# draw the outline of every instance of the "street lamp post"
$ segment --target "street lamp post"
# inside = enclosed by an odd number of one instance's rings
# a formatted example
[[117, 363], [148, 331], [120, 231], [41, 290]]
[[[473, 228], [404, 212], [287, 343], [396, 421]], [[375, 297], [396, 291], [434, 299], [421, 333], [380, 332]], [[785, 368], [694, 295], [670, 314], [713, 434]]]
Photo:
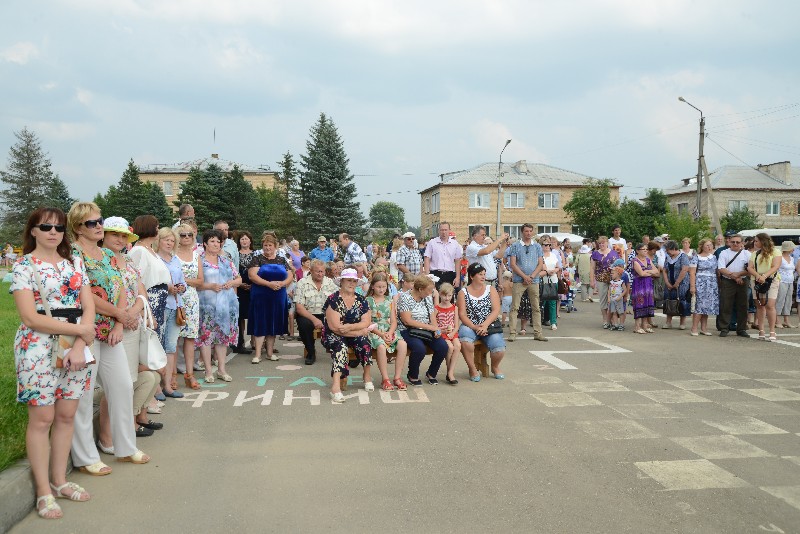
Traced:
[[501, 224], [501, 205], [502, 189], [501, 178], [502, 174], [501, 170], [502, 164], [502, 155], [504, 151], [511, 141], [511, 139], [508, 139], [500, 153], [498, 167], [498, 174], [497, 209], [496, 232], [496, 237], [499, 238], [502, 233]]
[[697, 184], [696, 207], [699, 218], [702, 214], [702, 196], [701, 192], [702, 188], [702, 173], [704, 143], [704, 131], [705, 121], [703, 112], [698, 108], [687, 101], [682, 96], [678, 98], [678, 100], [685, 103], [701, 113], [700, 123], [699, 146], [699, 150], [697, 176]]

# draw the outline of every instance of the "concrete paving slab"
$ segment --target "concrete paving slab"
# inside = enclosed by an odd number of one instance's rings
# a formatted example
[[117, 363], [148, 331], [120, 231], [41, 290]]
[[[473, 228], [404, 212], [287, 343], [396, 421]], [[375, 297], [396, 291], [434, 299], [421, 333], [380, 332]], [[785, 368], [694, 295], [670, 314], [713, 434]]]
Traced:
[[585, 393], [577, 392], [570, 392], [566, 393], [556, 393], [530, 394], [540, 402], [549, 407], [584, 406], [602, 405], [602, 403], [593, 397]]
[[746, 380], [749, 378], [739, 374], [730, 372], [692, 372], [691, 374], [699, 377], [704, 379], [716, 381], [735, 380]]
[[730, 387], [710, 380], [667, 380], [665, 382], [683, 390], [692, 391], [701, 391], [725, 389], [731, 389]]
[[783, 500], [795, 508], [800, 509], [800, 485], [795, 486], [783, 486], [761, 487], [762, 490], [778, 498]]
[[637, 404], [619, 405], [609, 406], [615, 411], [627, 417], [634, 419], [674, 418], [680, 418], [681, 414], [666, 406], [659, 404], [654, 403], [650, 404]]
[[800, 389], [800, 378], [797, 379], [791, 378], [789, 379], [758, 379], [759, 382], [762, 382], [774, 387], [788, 389]]
[[726, 418], [703, 419], [703, 423], [723, 431], [723, 432], [734, 435], [759, 434], [785, 434], [787, 431], [769, 424], [753, 417], [743, 416], [734, 416]]
[[710, 400], [688, 391], [678, 390], [656, 390], [652, 391], [638, 391], [639, 394], [652, 400], [659, 403], [671, 404], [690, 403], [707, 403], [711, 402]]
[[737, 488], [749, 486], [749, 484], [707, 460], [701, 459], [699, 460], [680, 460], [670, 461], [636, 462], [636, 467], [663, 486], [667, 490], [708, 489], [717, 488]]
[[757, 397], [770, 401], [800, 401], [800, 393], [788, 390], [771, 388], [771, 389], [760, 388], [756, 389], [743, 389], [744, 392]]
[[731, 409], [744, 415], [756, 416], [765, 415], [800, 415], [800, 411], [794, 409], [784, 405], [779, 404], [775, 402], [763, 401], [750, 401], [746, 402], [725, 402], [724, 404]]
[[578, 426], [585, 432], [595, 438], [607, 440], [647, 439], [660, 437], [661, 436], [635, 421], [625, 419], [623, 420], [587, 421], [581, 421], [577, 422]]
[[739, 438], [728, 435], [722, 436], [684, 437], [672, 438], [673, 441], [686, 448], [701, 457], [707, 459], [744, 458], [768, 457], [773, 455]]
[[714, 463], [732, 474], [754, 486], [762, 486], [769, 484], [778, 486], [794, 484], [800, 476], [800, 466], [779, 457], [758, 457], [760, 458], [715, 459]]

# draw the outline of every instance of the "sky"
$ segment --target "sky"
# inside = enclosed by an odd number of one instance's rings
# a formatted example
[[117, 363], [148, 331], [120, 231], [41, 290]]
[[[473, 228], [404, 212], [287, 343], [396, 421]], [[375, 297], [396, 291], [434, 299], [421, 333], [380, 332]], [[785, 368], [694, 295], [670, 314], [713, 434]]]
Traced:
[[504, 162], [539, 162], [623, 184], [622, 195], [641, 199], [649, 187], [667, 188], [696, 173], [700, 113], [677, 99], [681, 95], [707, 115], [706, 162], [710, 170], [721, 166], [793, 161], [800, 166], [800, 71], [795, 63], [800, 47], [800, 2], [773, 0], [565, 0], [561, 1], [515, 0], [291, 0], [4, 0], [0, 9], [0, 166], [5, 167], [15, 132], [27, 127], [38, 135], [56, 170], [76, 198], [89, 199], [118, 182], [130, 158], [140, 165], [186, 162], [216, 154], [247, 166], [268, 166], [275, 171], [287, 150], [297, 159], [305, 152], [310, 130], [322, 111], [334, 121], [343, 140], [364, 212], [381, 199], [402, 205], [409, 225], [420, 224], [420, 191], [437, 183], [438, 175], [496, 161], [507, 139], [513, 139], [503, 154]]

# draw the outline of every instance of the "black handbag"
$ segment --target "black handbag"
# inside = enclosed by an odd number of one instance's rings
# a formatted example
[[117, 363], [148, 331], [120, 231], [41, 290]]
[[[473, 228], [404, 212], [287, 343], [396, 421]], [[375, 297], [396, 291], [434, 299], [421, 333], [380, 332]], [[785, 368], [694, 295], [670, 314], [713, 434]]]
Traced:
[[[408, 335], [426, 342], [430, 342], [434, 340], [434, 332], [426, 329], [414, 327], [407, 327]], [[427, 299], [422, 299], [425, 304], [426, 308], [430, 315]]]
[[680, 301], [677, 299], [666, 299], [664, 302], [664, 306], [663, 310], [665, 315], [670, 316], [680, 316]]
[[542, 281], [540, 285], [540, 301], [552, 301], [558, 299], [558, 282], [548, 282]]

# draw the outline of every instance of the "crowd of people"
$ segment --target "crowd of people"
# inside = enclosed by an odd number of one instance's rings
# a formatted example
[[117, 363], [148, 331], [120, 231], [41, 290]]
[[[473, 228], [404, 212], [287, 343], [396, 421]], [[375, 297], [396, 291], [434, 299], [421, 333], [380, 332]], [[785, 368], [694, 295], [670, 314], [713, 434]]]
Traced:
[[[505, 234], [493, 240], [481, 225], [461, 244], [443, 221], [436, 237], [422, 243], [411, 231], [395, 237], [386, 249], [370, 243], [365, 251], [345, 232], [329, 242], [323, 235], [307, 254], [291, 236], [283, 240], [269, 230], [257, 239], [247, 231], [231, 233], [225, 220], [199, 233], [192, 205], [181, 205], [175, 225], [161, 228], [153, 215], [141, 215], [131, 223], [118, 216], [104, 217], [95, 203], [78, 201], [67, 214], [49, 207], [31, 213], [23, 235], [23, 255], [13, 265], [11, 289], [22, 321], [15, 342], [19, 402], [29, 405], [27, 447], [37, 491], [36, 510], [44, 518], [62, 517], [56, 498], [87, 501], [90, 493], [65, 478], [68, 454], [77, 468], [91, 475], [106, 476], [113, 469], [101, 460], [100, 452], [136, 465], [150, 460], [136, 442], [164, 428], [148, 416], [162, 412], [167, 398], [182, 398], [177, 376], [182, 370], [185, 387], [193, 391], [202, 387], [194, 372], [203, 372], [202, 382], [234, 381], [226, 366], [229, 352], [252, 355], [251, 364], [279, 360], [276, 339], [300, 339], [306, 351], [305, 365], [316, 364], [318, 339], [331, 358], [331, 401], [344, 402], [343, 385], [353, 369], [361, 366], [365, 391], [375, 391], [371, 367], [376, 360], [382, 391], [437, 384], [443, 363], [445, 383], [457, 386], [456, 367], [463, 357], [471, 382], [484, 378], [474, 359], [477, 342], [490, 354], [491, 377], [503, 381], [502, 363], [507, 342], [515, 342], [530, 322], [534, 340], [546, 343], [545, 328], [557, 330], [562, 310], [570, 310], [580, 289], [583, 303], [599, 299], [603, 328], [621, 331], [628, 313], [633, 313], [635, 334], [653, 333], [655, 310], [662, 307], [667, 320], [660, 327], [685, 329], [691, 315], [691, 335], [710, 335], [708, 316], [716, 316], [720, 337], [734, 331], [743, 338], [754, 324], [761, 339], [776, 340], [777, 317], [789, 328], [792, 302], [799, 298], [793, 284], [800, 269], [798, 249], [788, 240], [777, 248], [766, 233], [747, 243], [737, 234], [728, 235], [726, 245], [702, 239], [694, 252], [688, 239], [679, 244], [662, 236], [632, 246], [615, 226], [611, 236], [576, 244], [547, 235], [535, 236], [532, 224], [522, 225], [519, 240]], [[97, 440], [92, 436], [95, 382], [103, 386]], [[153, 358], [152, 339], [156, 339], [164, 360]]]

